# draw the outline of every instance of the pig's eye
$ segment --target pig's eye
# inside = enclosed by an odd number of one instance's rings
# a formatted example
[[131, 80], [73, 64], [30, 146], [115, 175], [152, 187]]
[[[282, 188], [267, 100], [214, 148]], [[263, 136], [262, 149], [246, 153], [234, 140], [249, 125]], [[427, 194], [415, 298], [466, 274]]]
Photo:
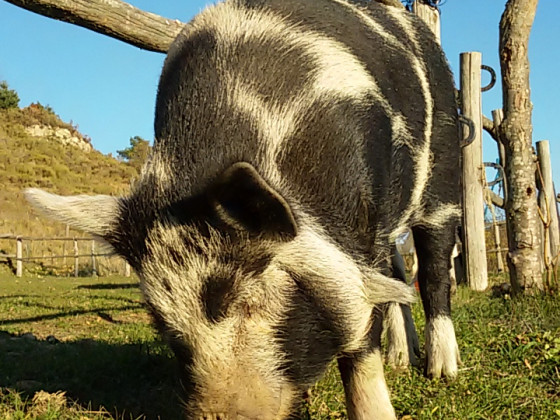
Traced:
[[211, 322], [216, 323], [220, 321], [225, 315], [235, 296], [235, 283], [233, 277], [213, 277], [215, 276], [207, 278], [202, 290], [201, 297], [206, 316]]

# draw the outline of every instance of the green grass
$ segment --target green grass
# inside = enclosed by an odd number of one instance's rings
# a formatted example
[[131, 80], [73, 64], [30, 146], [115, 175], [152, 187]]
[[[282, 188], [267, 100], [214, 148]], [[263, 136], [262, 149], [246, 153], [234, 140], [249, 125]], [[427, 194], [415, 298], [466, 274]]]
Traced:
[[[126, 419], [145, 418], [179, 419], [181, 415], [174, 359], [152, 327], [134, 280], [120, 277], [98, 279], [84, 278], [17, 278], [0, 274], [0, 419]], [[489, 293], [476, 293], [460, 287], [453, 300], [455, 325], [463, 362], [459, 376], [455, 381], [427, 380], [419, 371], [397, 372], [387, 369], [387, 379], [394, 405], [401, 419], [560, 419], [560, 299], [548, 296], [528, 297], [521, 299], [492, 298]], [[346, 419], [343, 392], [336, 369], [331, 368], [324, 379], [312, 389], [301, 417], [315, 419]], [[422, 308], [417, 304], [412, 308], [418, 328], [423, 329]], [[37, 339], [30, 337], [24, 333], [33, 333]]]
[[[548, 296], [526, 297], [515, 299], [493, 298], [488, 294], [477, 293], [460, 287], [454, 301], [454, 311], [453, 316], [463, 364], [458, 378], [454, 382], [438, 381], [429, 381], [416, 372], [406, 375], [389, 374], [389, 385], [393, 392], [393, 402], [398, 412], [409, 415], [413, 418], [454, 419], [549, 419], [560, 418], [560, 317], [560, 299]], [[415, 305], [415, 319], [420, 320], [420, 307]], [[424, 324], [418, 321], [417, 326]]]
[[[142, 415], [152, 418], [180, 418], [176, 379], [174, 375], [175, 363], [167, 347], [161, 343], [141, 302], [140, 294], [135, 280], [119, 277], [100, 280], [89, 278], [16, 278], [9, 276], [0, 277], [0, 379], [0, 418], [26, 419], [71, 418], [137, 418]], [[38, 403], [31, 398], [40, 390], [47, 392], [56, 403], [49, 408], [51, 414], [44, 410], [37, 410]], [[67, 402], [61, 404], [55, 393], [62, 391]], [[43, 394], [43, 404], [50, 399]], [[28, 337], [31, 332], [36, 338]]]

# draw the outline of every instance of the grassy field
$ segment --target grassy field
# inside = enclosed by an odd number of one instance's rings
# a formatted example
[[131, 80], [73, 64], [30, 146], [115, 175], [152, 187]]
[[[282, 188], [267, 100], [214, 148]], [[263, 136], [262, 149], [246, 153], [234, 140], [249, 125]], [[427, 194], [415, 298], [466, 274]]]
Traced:
[[[181, 417], [174, 359], [151, 326], [134, 279], [118, 277], [104, 278], [15, 278], [8, 274], [0, 274], [0, 419], [177, 419]], [[386, 371], [395, 408], [402, 419], [560, 419], [560, 299], [549, 297], [512, 299], [471, 292], [460, 287], [454, 299], [454, 319], [463, 361], [459, 378], [452, 382], [426, 380], [419, 371], [403, 372]], [[326, 377], [313, 389], [300, 417], [307, 419], [345, 419], [344, 398], [336, 369], [330, 369]], [[417, 326], [423, 328], [421, 308], [418, 303], [413, 309]]]

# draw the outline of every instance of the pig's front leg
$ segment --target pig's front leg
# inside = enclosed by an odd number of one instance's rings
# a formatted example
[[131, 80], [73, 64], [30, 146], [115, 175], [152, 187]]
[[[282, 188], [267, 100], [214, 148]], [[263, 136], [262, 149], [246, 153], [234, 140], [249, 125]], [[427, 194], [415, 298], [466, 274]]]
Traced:
[[384, 378], [383, 361], [381, 350], [381, 338], [382, 318], [380, 310], [374, 310], [374, 321], [370, 331], [368, 348], [358, 353], [343, 356], [338, 359], [338, 365], [344, 386], [348, 416], [349, 420], [397, 419], [389, 396], [389, 392]]

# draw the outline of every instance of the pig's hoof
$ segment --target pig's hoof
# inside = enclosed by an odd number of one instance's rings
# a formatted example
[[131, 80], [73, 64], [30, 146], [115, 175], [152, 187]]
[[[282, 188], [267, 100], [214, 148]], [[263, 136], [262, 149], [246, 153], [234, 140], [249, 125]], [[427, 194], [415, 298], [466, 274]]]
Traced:
[[385, 316], [385, 327], [388, 343], [385, 361], [391, 366], [396, 369], [406, 369], [410, 365], [418, 368], [419, 362], [418, 358], [419, 354], [419, 343], [409, 306], [392, 303], [393, 304], [389, 304]]
[[439, 316], [429, 320], [426, 326], [426, 368], [425, 373], [427, 377], [434, 378], [444, 377], [452, 379], [456, 377], [460, 360], [459, 352], [454, 329], [451, 319], [447, 316]]

